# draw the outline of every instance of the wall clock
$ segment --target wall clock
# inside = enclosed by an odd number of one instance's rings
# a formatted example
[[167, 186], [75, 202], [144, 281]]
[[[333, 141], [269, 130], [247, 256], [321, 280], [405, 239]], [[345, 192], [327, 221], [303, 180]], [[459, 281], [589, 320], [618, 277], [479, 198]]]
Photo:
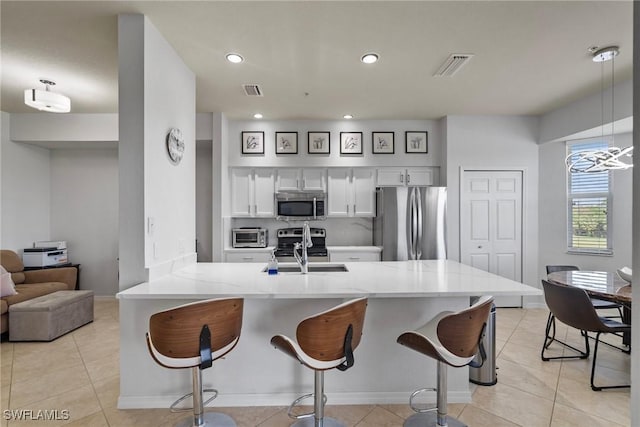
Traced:
[[167, 135], [166, 139], [166, 143], [169, 157], [172, 163], [176, 165], [179, 164], [183, 156], [184, 150], [185, 149], [184, 140], [182, 133], [178, 128], [171, 128]]

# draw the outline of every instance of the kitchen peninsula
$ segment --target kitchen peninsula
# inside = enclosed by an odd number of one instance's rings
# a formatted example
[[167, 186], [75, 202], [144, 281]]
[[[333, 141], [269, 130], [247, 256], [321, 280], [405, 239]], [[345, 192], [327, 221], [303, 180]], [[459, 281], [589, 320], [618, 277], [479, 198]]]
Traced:
[[[396, 344], [396, 338], [404, 331], [419, 327], [442, 310], [459, 310], [468, 306], [470, 297], [480, 295], [508, 296], [519, 295], [542, 295], [538, 289], [449, 260], [420, 260], [416, 261], [344, 263], [348, 271], [266, 274], [263, 263], [197, 263], [151, 282], [143, 283], [118, 293], [120, 308], [120, 394], [118, 404], [120, 409], [167, 407], [177, 398], [190, 390], [190, 370], [161, 369], [149, 356], [145, 340], [149, 317], [155, 312], [196, 300], [234, 296], [245, 298], [242, 335], [236, 348], [223, 359], [214, 363], [213, 368], [203, 371], [203, 386], [217, 388], [220, 393], [213, 406], [288, 405], [295, 397], [313, 391], [313, 373], [275, 350], [268, 344], [271, 337], [279, 332], [295, 338], [296, 324], [306, 317], [336, 305], [347, 299], [365, 296], [369, 298], [362, 341], [355, 353], [355, 366], [346, 372], [327, 371], [325, 388], [330, 404], [405, 403], [414, 389], [435, 385], [436, 363]], [[449, 401], [468, 402], [470, 398], [467, 367], [449, 371]]]

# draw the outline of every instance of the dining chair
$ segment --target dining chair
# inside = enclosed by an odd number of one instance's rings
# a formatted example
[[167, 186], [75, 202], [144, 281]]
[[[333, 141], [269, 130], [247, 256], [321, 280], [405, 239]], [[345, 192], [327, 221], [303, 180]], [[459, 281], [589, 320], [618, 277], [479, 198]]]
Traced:
[[[579, 288], [556, 284], [542, 279], [543, 289], [546, 303], [554, 317], [566, 325], [583, 331], [596, 333], [590, 380], [591, 387], [595, 392], [605, 389], [630, 387], [630, 385], [618, 385], [596, 386], [594, 382], [598, 345], [600, 341], [600, 335], [604, 333], [622, 333], [631, 331], [631, 325], [608, 318], [600, 317], [591, 303], [589, 296], [585, 290]], [[556, 339], [549, 340], [548, 330], [549, 322], [541, 354], [542, 361], [558, 359], [585, 359], [589, 357], [590, 350], [588, 337], [585, 336], [585, 350], [583, 351]], [[554, 340], [577, 352], [577, 355], [549, 357], [545, 356], [545, 352]]]

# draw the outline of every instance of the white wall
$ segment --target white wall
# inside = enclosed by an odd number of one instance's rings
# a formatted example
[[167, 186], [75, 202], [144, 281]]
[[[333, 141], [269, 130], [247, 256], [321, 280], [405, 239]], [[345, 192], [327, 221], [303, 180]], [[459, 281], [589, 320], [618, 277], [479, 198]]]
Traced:
[[[145, 265], [150, 268], [172, 261], [187, 254], [195, 254], [195, 165], [196, 151], [195, 76], [169, 44], [149, 21], [145, 17], [144, 34], [144, 96], [145, 108], [144, 112], [145, 208], [145, 218], [154, 218], [155, 228], [153, 234], [147, 233], [145, 241]], [[165, 142], [167, 133], [172, 127], [182, 130], [185, 146], [184, 155], [179, 165], [172, 164], [169, 159]]]
[[[585, 97], [545, 114], [540, 117], [540, 125], [539, 142], [541, 143], [565, 139], [570, 136], [601, 126], [603, 121], [603, 107], [602, 100], [604, 100], [604, 123], [611, 123], [611, 87], [604, 91], [604, 97], [598, 92], [590, 96]], [[614, 120], [618, 121], [633, 116], [632, 106], [633, 90], [631, 79], [618, 83], [614, 87], [615, 103], [614, 110]], [[606, 124], [604, 134], [611, 133], [611, 126]]]
[[[640, 171], [637, 164], [633, 169], [633, 212], [632, 216], [633, 220], [633, 224], [640, 224]], [[631, 402], [636, 402], [640, 401], [640, 358], [636, 357], [631, 357]], [[640, 8], [635, 2], [634, 7], [634, 67], [635, 70], [640, 70], [640, 43], [636, 42], [640, 39]], [[634, 151], [640, 152], [640, 95], [633, 98], [633, 131]], [[631, 236], [633, 240], [633, 268], [636, 272], [636, 278], [640, 269], [640, 227], [633, 226]], [[631, 425], [640, 425], [640, 405], [632, 404], [630, 409], [631, 411]], [[640, 93], [640, 72], [635, 71], [633, 77], [633, 87], [636, 93]], [[636, 327], [632, 329], [632, 342], [636, 343], [640, 342], [640, 328]], [[635, 303], [632, 308], [632, 317], [636, 319], [640, 319], [640, 304]], [[640, 301], [640, 287], [633, 286], [633, 297], [636, 301]]]
[[[345, 120], [335, 121], [287, 120], [277, 121], [254, 120], [250, 121], [229, 121], [229, 130], [227, 143], [229, 147], [229, 166], [271, 166], [275, 167], [296, 166], [418, 166], [439, 166], [441, 159], [441, 140], [436, 120]], [[265, 139], [265, 155], [241, 155], [241, 131], [264, 131]], [[340, 132], [363, 132], [363, 155], [340, 155]], [[307, 131], [330, 131], [330, 154], [308, 154]], [[405, 153], [405, 131], [428, 131], [428, 154]], [[280, 132], [298, 132], [298, 154], [275, 154], [275, 131]], [[374, 132], [394, 132], [394, 154], [372, 154], [372, 134]]]
[[96, 295], [114, 295], [118, 289], [118, 154], [116, 149], [84, 149], [80, 150], [51, 150], [51, 231], [50, 236], [52, 240], [67, 240], [70, 261], [81, 264], [80, 284], [82, 289], [92, 289]]
[[[120, 241], [120, 290], [182, 267], [184, 262], [195, 261], [195, 120], [195, 76], [147, 18], [142, 15], [119, 15], [119, 103]], [[179, 128], [184, 136], [185, 148], [183, 159], [179, 165], [172, 164], [168, 157], [165, 140], [168, 132], [173, 127]], [[148, 228], [150, 218], [154, 225]]]
[[0, 246], [4, 249], [15, 250], [20, 256], [22, 248], [31, 247], [34, 241], [50, 239], [50, 177], [49, 150], [34, 146], [13, 142], [10, 138], [10, 115], [3, 112], [1, 116], [2, 123], [1, 136], [1, 196], [2, 202], [1, 235], [2, 239]]
[[92, 142], [94, 147], [100, 147], [99, 142], [113, 142], [118, 140], [118, 114], [66, 114], [44, 113], [11, 114], [11, 137], [12, 141], [29, 142], [58, 142], [63, 141], [84, 142], [88, 141]]
[[[539, 209], [540, 251], [538, 271], [541, 277], [546, 276], [545, 266], [550, 264], [569, 265], [578, 265], [581, 269], [614, 271], [618, 268], [631, 265], [631, 251], [632, 241], [629, 237], [632, 221], [632, 170], [614, 171], [612, 179], [612, 208], [613, 256], [603, 256], [567, 253], [567, 223], [566, 168], [564, 160], [566, 156], [566, 146], [564, 142], [555, 142], [540, 145], [540, 182]], [[632, 144], [632, 134], [622, 134], [615, 137], [616, 146], [626, 147]]]
[[197, 262], [211, 262], [213, 258], [212, 248], [213, 250], [212, 239], [213, 234], [212, 227], [212, 208], [214, 205], [213, 198], [212, 144], [211, 140], [202, 141], [198, 140], [196, 144], [196, 194], [195, 198], [196, 204], [196, 216]]
[[446, 127], [446, 145], [448, 201], [447, 210], [448, 255], [450, 259], [460, 260], [459, 214], [460, 204], [460, 169], [480, 167], [485, 169], [520, 168], [525, 169], [524, 182], [523, 267], [523, 283], [540, 287], [537, 271], [538, 265], [538, 148], [538, 118], [530, 116], [448, 116], [443, 122]]

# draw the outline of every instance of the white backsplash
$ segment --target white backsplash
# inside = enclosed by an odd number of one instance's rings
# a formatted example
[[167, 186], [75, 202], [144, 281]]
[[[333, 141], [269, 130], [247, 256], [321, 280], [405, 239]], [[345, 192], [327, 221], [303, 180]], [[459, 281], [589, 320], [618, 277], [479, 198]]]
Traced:
[[[373, 239], [373, 218], [329, 218], [323, 221], [309, 221], [311, 227], [325, 228], [327, 233], [326, 242], [326, 246], [371, 246]], [[227, 218], [225, 224], [229, 223], [228, 234], [230, 236], [232, 228], [247, 227], [259, 227], [268, 229], [269, 233], [269, 240], [268, 245], [273, 246], [277, 245], [277, 230], [281, 228], [298, 227], [302, 227], [303, 221], [281, 221], [270, 218]]]

